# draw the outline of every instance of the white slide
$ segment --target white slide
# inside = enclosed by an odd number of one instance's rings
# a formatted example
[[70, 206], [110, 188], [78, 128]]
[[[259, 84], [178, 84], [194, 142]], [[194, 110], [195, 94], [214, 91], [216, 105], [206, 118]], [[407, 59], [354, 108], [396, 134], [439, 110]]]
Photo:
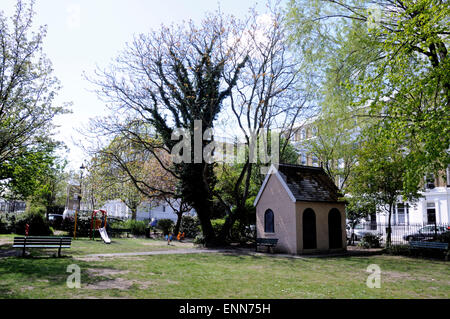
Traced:
[[111, 241], [107, 233], [105, 228], [103, 227], [104, 228], [99, 228], [99, 232], [103, 241], [105, 242], [103, 243], [110, 244], [111, 242]]

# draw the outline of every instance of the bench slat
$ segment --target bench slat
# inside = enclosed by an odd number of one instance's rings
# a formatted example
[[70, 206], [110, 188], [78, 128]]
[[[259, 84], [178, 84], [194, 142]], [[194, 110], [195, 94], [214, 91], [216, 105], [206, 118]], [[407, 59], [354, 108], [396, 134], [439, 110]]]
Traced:
[[[71, 248], [71, 246], [63, 245], [62, 246], [58, 245], [25, 245], [25, 248], [61, 248]], [[16, 248], [24, 248], [24, 245], [14, 245], [11, 247]]]
[[47, 244], [71, 244], [71, 242], [69, 241], [15, 241], [14, 244], [21, 244], [25, 243], [30, 244], [42, 243]]
[[70, 237], [65, 237], [43, 236], [30, 236], [28, 237], [14, 237], [13, 248], [19, 248], [23, 249], [22, 255], [24, 256], [27, 248], [31, 249], [32, 248], [57, 249], [58, 249], [58, 257], [60, 257], [61, 249], [66, 248], [71, 248], [72, 238]]
[[431, 248], [447, 250], [448, 249], [448, 245], [447, 243], [433, 242], [420, 242], [414, 241], [416, 242], [410, 242], [410, 247], [415, 248]]
[[30, 242], [26, 241], [28, 242], [14, 242], [13, 245], [35, 245], [39, 244], [54, 245], [71, 245], [71, 242]]

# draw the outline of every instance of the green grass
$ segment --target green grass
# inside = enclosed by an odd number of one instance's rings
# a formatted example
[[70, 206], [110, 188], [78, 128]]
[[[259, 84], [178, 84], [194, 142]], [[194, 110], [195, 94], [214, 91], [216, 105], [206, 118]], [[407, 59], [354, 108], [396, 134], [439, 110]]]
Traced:
[[[97, 238], [94, 241], [87, 238], [77, 238], [76, 240], [72, 240], [72, 245], [70, 249], [63, 249], [61, 254], [71, 256], [79, 256], [91, 254], [125, 253], [130, 252], [142, 252], [164, 250], [173, 250], [194, 248], [194, 244], [187, 242], [176, 242], [172, 241], [171, 245], [167, 245], [167, 241], [163, 240], [140, 238], [111, 238], [111, 244], [104, 244], [101, 240]], [[0, 235], [0, 251], [10, 250], [15, 235]], [[39, 256], [53, 254], [57, 251], [56, 249], [50, 250], [34, 250], [27, 250], [34, 256]]]
[[[106, 248], [104, 244], [85, 240], [75, 241], [71, 257], [61, 258], [0, 258], [0, 298], [213, 298], [413, 298], [450, 298], [450, 269], [447, 262], [404, 257], [386, 256], [331, 258], [309, 258], [297, 259], [261, 256], [219, 254], [165, 255], [104, 258], [82, 258], [81, 254], [89, 254], [114, 247], [122, 251], [142, 249], [140, 243], [148, 240], [119, 239], [116, 244]], [[69, 289], [66, 285], [67, 275], [67, 265], [76, 264], [81, 268], [81, 289]], [[381, 269], [381, 289], [371, 289], [366, 286], [367, 275], [366, 268], [372, 264], [377, 264]], [[144, 246], [148, 252], [152, 246]]]

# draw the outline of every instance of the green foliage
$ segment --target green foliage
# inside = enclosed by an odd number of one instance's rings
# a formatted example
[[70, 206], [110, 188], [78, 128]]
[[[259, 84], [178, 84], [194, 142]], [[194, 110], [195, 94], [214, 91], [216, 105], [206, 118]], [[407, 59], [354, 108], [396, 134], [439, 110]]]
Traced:
[[346, 197], [345, 200], [347, 201], [346, 210], [346, 217], [349, 221], [350, 226], [353, 227], [359, 223], [361, 219], [366, 218], [372, 214], [376, 212], [376, 203], [370, 195], [366, 194], [354, 194], [350, 197]]
[[200, 224], [198, 218], [189, 216], [183, 216], [182, 219], [181, 224], [180, 231], [185, 233], [185, 237], [191, 238], [195, 238], [201, 231]]
[[130, 220], [125, 221], [125, 228], [130, 229], [130, 230], [133, 235], [140, 236], [145, 235], [145, 231], [147, 227], [147, 223], [146, 223], [143, 221], [139, 221], [130, 219]]
[[407, 245], [393, 245], [384, 249], [384, 252], [390, 255], [404, 256], [408, 256], [412, 255], [412, 253], [410, 247]]
[[450, 5], [448, 1], [423, 0], [394, 2], [360, 0], [335, 1], [329, 0], [323, 1], [293, 0], [289, 3], [288, 18], [291, 28], [291, 38], [305, 57], [305, 65], [316, 75], [319, 92], [324, 93], [325, 98], [319, 101], [327, 111], [330, 105], [346, 107], [352, 116], [365, 109], [361, 117], [381, 125], [370, 128], [387, 144], [393, 139], [403, 151], [405, 164], [402, 170], [402, 183], [403, 195], [414, 192], [427, 173], [445, 169], [450, 162], [450, 154], [447, 150], [450, 143], [448, 120], [450, 101], [450, 57], [448, 53], [448, 42]]
[[197, 235], [194, 239], [193, 243], [196, 245], [200, 245], [202, 246], [206, 244], [205, 238], [202, 233], [201, 233]]
[[16, 222], [21, 215], [22, 213], [19, 214], [15, 213], [4, 213], [0, 214], [0, 233], [5, 234], [15, 233]]
[[358, 245], [359, 246], [367, 249], [370, 248], [379, 248], [380, 246], [381, 239], [380, 236], [372, 234], [365, 234]]
[[[351, 177], [349, 191], [356, 200], [360, 200], [363, 205], [378, 206], [386, 211], [388, 218], [388, 228], [391, 224], [391, 218], [395, 204], [400, 196], [409, 201], [413, 202], [420, 197], [418, 183], [414, 188], [404, 189], [404, 172], [408, 164], [405, 155], [404, 149], [396, 139], [386, 140], [377, 133], [374, 128], [361, 135], [360, 149], [358, 151], [358, 164], [354, 168]], [[387, 246], [391, 245], [391, 233], [388, 233], [386, 241]]]
[[25, 235], [26, 224], [30, 225], [29, 226], [29, 236], [48, 236], [53, 234], [52, 230], [51, 230], [50, 226], [46, 220], [42, 210], [30, 210], [29, 212], [24, 214], [17, 219], [15, 226], [15, 232], [21, 235]]
[[[228, 239], [230, 242], [245, 243], [250, 240], [254, 239], [254, 233], [250, 230], [249, 225], [238, 220], [233, 225], [228, 235]], [[223, 219], [219, 219], [211, 220], [211, 223], [215, 232], [220, 233], [226, 221], [223, 217]]]
[[5, 234], [9, 233], [8, 228], [8, 226], [6, 220], [3, 218], [4, 217], [0, 215], [0, 234]]
[[163, 233], [163, 235], [166, 235], [172, 232], [173, 231], [174, 223], [171, 219], [159, 219], [157, 223], [157, 228], [161, 230]]
[[437, 241], [445, 243], [448, 243], [450, 246], [450, 231], [447, 231], [447, 232], [440, 234], [437, 236]]
[[223, 218], [221, 219], [215, 219], [211, 220], [211, 224], [215, 233], [219, 234], [221, 230], [225, 223], [225, 219]]
[[26, 1], [18, 0], [14, 14], [10, 19], [0, 12], [0, 41], [2, 48], [2, 63], [0, 77], [0, 197], [21, 198], [27, 198], [43, 185], [43, 180], [53, 160], [52, 154], [56, 144], [51, 138], [51, 133], [53, 128], [52, 121], [55, 116], [66, 113], [66, 109], [61, 106], [54, 106], [53, 101], [59, 86], [58, 80], [52, 75], [53, 70], [50, 62], [42, 52], [43, 40], [46, 35], [46, 27], [34, 28], [33, 23], [34, 10], [32, 1], [27, 5]]

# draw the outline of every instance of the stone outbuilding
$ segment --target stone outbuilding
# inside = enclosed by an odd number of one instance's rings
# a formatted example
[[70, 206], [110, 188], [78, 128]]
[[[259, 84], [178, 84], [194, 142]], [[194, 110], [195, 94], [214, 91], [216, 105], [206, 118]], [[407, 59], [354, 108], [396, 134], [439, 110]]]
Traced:
[[257, 238], [277, 238], [278, 242], [275, 251], [292, 254], [322, 253], [346, 250], [346, 226], [345, 203], [339, 200], [342, 196], [333, 181], [321, 167], [314, 167], [297, 165], [279, 164], [277, 168], [272, 165], [255, 200], [256, 212], [256, 226]]

